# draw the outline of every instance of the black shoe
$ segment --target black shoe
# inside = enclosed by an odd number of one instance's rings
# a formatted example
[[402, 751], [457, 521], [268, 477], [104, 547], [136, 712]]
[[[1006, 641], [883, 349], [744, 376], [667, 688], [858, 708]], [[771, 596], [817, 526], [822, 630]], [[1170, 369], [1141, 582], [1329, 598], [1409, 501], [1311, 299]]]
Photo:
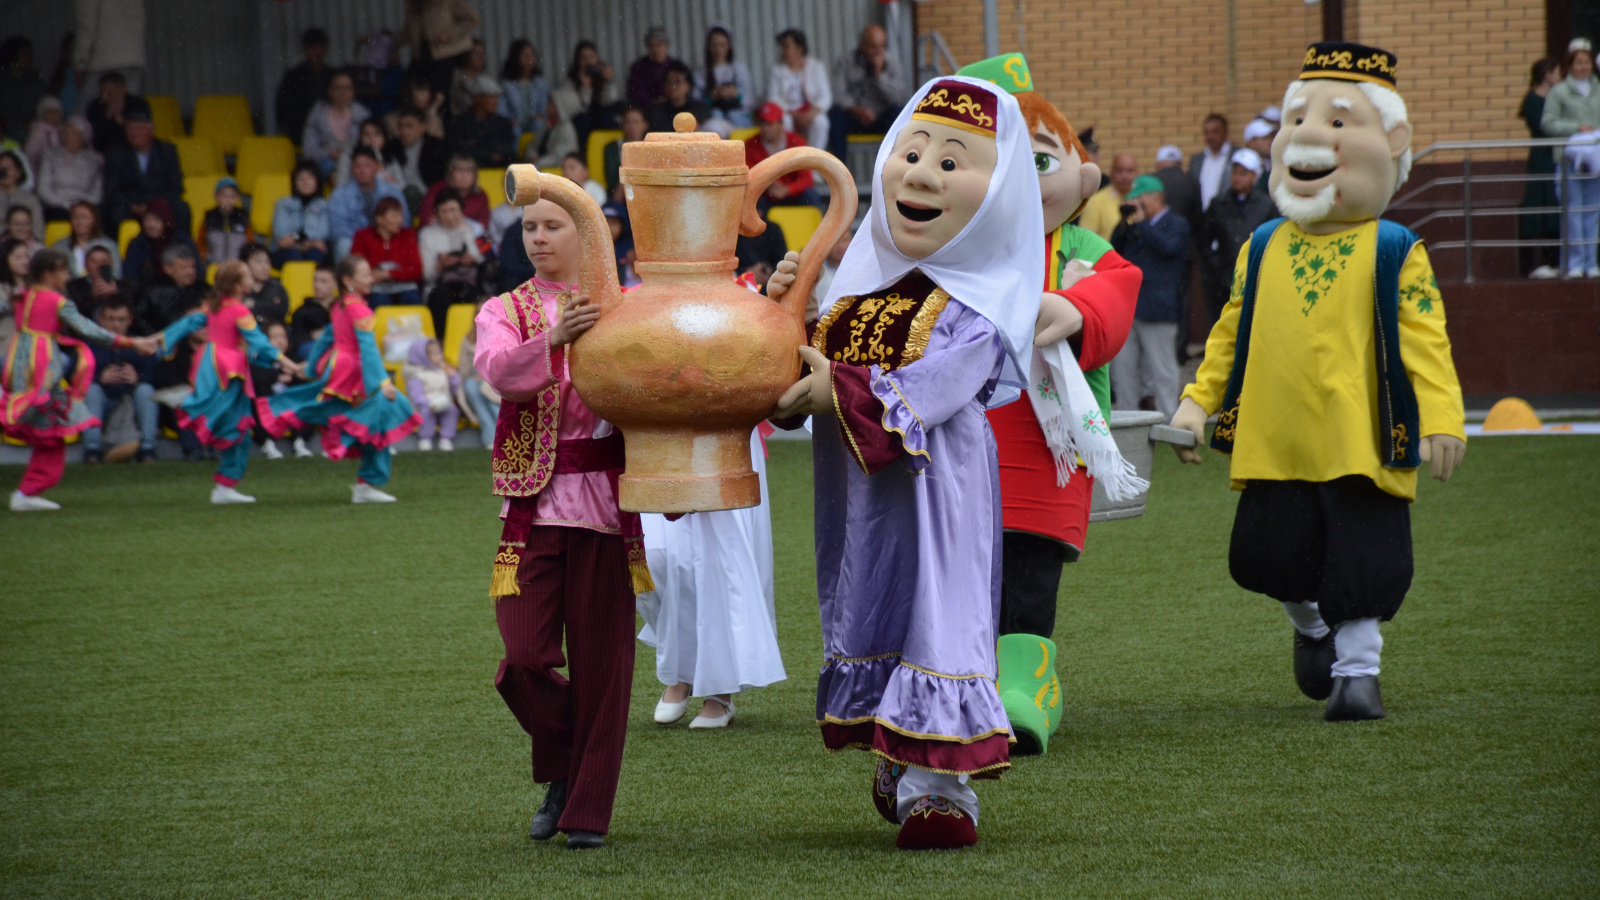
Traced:
[[152, 463], [156, 461], [156, 451], [153, 449], [145, 449], [141, 448], [136, 454], [134, 462], [139, 463]]
[[1334, 631], [1330, 628], [1328, 633], [1320, 640], [1310, 638], [1294, 630], [1293, 655], [1294, 679], [1302, 693], [1312, 700], [1327, 700], [1333, 689], [1333, 677], [1330, 670], [1337, 659], [1334, 640]]
[[83, 453], [82, 462], [85, 464], [102, 464], [104, 461], [104, 455], [102, 450], [98, 449], [88, 450], [87, 448]]
[[1380, 694], [1378, 678], [1374, 676], [1351, 677], [1335, 676], [1331, 693], [1325, 711], [1325, 721], [1353, 721], [1383, 719], [1386, 715]]
[[544, 801], [532, 819], [529, 834], [531, 840], [542, 841], [549, 840], [558, 832], [557, 824], [563, 812], [567, 799], [567, 781], [563, 779], [549, 783]]
[[599, 849], [605, 846], [605, 836], [595, 832], [575, 830], [568, 833], [566, 844], [568, 850]]

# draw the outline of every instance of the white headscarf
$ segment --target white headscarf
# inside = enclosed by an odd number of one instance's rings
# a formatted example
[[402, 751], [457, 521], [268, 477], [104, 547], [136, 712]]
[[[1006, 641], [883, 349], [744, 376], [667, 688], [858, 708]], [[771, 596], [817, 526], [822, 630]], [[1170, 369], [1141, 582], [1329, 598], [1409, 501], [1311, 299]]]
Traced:
[[[913, 269], [919, 269], [952, 297], [984, 317], [996, 328], [1009, 358], [989, 407], [1001, 406], [1017, 398], [1027, 381], [1042, 287], [1045, 246], [1040, 217], [1041, 199], [1027, 126], [1015, 98], [986, 81], [958, 76], [944, 76], [926, 82], [903, 108], [879, 147], [872, 180], [872, 204], [868, 211], [870, 240], [852, 242], [821, 305], [823, 314], [842, 296], [860, 296], [891, 286]], [[969, 84], [997, 97], [997, 163], [983, 204], [965, 228], [949, 244], [924, 259], [913, 259], [898, 251], [889, 232], [881, 175], [900, 131], [911, 121], [914, 110], [936, 82], [951, 81]]]

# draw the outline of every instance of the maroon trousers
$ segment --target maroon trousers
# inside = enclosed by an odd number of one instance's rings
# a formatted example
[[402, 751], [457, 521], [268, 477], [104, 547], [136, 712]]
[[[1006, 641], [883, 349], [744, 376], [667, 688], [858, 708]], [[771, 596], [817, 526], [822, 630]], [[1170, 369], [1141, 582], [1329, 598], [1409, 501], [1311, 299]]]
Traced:
[[[498, 691], [532, 741], [532, 778], [539, 784], [567, 778], [568, 800], [558, 828], [607, 833], [621, 768], [634, 667], [635, 600], [623, 538], [582, 528], [533, 525], [516, 575], [521, 594], [498, 598], [496, 616], [506, 650], [495, 680]], [[556, 671], [567, 664], [568, 677]], [[568, 657], [563, 655], [563, 632]]]

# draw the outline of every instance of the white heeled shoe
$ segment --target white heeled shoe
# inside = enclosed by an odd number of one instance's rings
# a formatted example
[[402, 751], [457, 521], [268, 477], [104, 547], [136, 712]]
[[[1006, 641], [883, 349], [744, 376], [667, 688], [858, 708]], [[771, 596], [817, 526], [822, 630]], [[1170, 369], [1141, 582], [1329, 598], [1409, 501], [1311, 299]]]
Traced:
[[724, 706], [725, 711], [723, 715], [713, 718], [709, 718], [699, 714], [690, 724], [689, 728], [693, 730], [726, 728], [733, 721], [736, 711], [731, 696], [714, 696], [708, 699], [715, 700]]
[[233, 487], [218, 484], [213, 487], [210, 497], [210, 502], [215, 505], [247, 504], [256, 502], [255, 497], [242, 494]]
[[663, 700], [658, 701], [654, 713], [654, 720], [657, 724], [668, 725], [677, 723], [686, 713], [689, 700], [686, 696], [685, 700], [674, 703]]

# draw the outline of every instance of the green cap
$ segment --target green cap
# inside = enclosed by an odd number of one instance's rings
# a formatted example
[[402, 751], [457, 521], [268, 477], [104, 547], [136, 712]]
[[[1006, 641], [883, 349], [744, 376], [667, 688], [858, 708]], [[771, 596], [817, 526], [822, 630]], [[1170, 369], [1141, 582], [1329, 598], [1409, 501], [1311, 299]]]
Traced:
[[1130, 200], [1149, 193], [1159, 193], [1164, 192], [1164, 184], [1153, 175], [1145, 174], [1137, 177], [1124, 199]]
[[989, 81], [1009, 93], [1014, 94], [1033, 92], [1033, 82], [1025, 57], [1020, 53], [1008, 53], [1002, 55], [979, 61], [956, 70], [957, 75]]

